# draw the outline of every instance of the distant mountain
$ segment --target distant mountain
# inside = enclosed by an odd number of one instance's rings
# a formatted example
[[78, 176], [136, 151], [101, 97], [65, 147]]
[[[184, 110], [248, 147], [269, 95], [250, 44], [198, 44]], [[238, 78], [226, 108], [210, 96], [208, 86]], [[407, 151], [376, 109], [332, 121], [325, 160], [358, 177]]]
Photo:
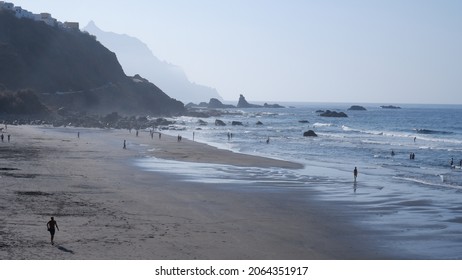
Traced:
[[110, 49], [115, 52], [125, 72], [131, 75], [139, 74], [148, 79], [155, 84], [170, 96], [185, 103], [192, 102], [199, 102], [213, 98], [222, 100], [216, 89], [190, 82], [181, 68], [179, 67], [158, 59], [147, 46], [147, 45], [135, 37], [103, 31], [92, 21], [83, 29], [91, 34], [96, 36], [101, 43]]
[[[24, 96], [23, 100], [36, 100], [29, 95], [35, 92], [41, 101], [52, 110], [61, 107], [65, 107], [70, 110], [81, 111], [108, 112], [116, 111], [129, 113], [176, 114], [184, 111], [184, 104], [169, 97], [153, 84], [139, 77], [127, 77], [119, 63], [115, 54], [98, 42], [95, 37], [77, 30], [68, 30], [30, 19], [19, 19], [12, 12], [0, 10], [0, 91], [19, 92], [26, 88], [28, 93], [17, 96]], [[4, 96], [4, 100], [12, 100], [10, 93]], [[24, 105], [19, 108], [29, 108]]]

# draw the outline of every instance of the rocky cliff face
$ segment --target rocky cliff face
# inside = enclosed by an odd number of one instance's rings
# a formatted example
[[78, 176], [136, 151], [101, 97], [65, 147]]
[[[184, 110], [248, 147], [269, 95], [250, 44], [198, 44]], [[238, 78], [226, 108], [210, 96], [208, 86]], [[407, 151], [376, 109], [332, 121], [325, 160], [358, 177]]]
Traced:
[[41, 99], [49, 108], [66, 107], [78, 110], [101, 112], [115, 111], [128, 112], [145, 112], [155, 114], [175, 114], [184, 110], [183, 104], [169, 97], [154, 85], [144, 80], [138, 80], [126, 76], [114, 53], [110, 51], [89, 34], [74, 30], [66, 30], [28, 19], [18, 19], [7, 11], [0, 11], [0, 91], [4, 90], [19, 91], [23, 89], [29, 89], [37, 93]]
[[148, 46], [138, 39], [127, 35], [113, 33], [104, 31], [97, 27], [94, 22], [90, 22], [84, 29], [91, 34], [96, 36], [99, 41], [116, 53], [119, 60], [123, 68], [128, 75], [140, 74], [154, 83], [166, 93], [170, 96], [186, 103], [191, 102], [200, 102], [211, 98], [222, 99], [216, 89], [190, 82], [181, 67], [162, 61], [156, 57], [148, 47]]

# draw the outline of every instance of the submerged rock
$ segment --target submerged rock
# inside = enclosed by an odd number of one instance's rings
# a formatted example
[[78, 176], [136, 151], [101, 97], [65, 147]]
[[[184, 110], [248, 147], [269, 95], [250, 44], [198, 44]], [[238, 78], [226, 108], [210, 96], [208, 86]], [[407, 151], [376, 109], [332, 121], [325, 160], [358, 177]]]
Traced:
[[315, 137], [319, 136], [312, 130], [309, 130], [305, 132], [304, 132], [303, 136], [306, 137]]

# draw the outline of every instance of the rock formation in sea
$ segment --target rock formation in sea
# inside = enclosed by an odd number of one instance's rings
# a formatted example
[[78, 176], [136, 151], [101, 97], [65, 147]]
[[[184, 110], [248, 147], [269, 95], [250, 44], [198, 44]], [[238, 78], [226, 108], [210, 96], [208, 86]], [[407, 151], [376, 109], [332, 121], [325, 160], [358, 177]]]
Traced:
[[323, 112], [319, 115], [323, 117], [337, 117], [335, 118], [342, 117], [349, 117], [343, 112], [339, 112], [327, 110]]
[[264, 106], [260, 105], [248, 103], [245, 97], [241, 94], [238, 101], [237, 108], [285, 108], [285, 107], [278, 104], [272, 104], [264, 103]]
[[211, 98], [208, 104], [207, 105], [208, 108], [214, 108], [218, 109], [229, 108], [235, 108], [235, 106], [231, 105], [224, 104], [219, 100], [215, 98]]
[[367, 111], [367, 109], [365, 107], [357, 105], [355, 105], [351, 106], [348, 110], [353, 111]]
[[380, 106], [382, 109], [401, 109], [401, 107], [392, 105], [384, 105]]
[[309, 130], [305, 132], [304, 132], [303, 136], [306, 137], [315, 137], [319, 136], [312, 130]]
[[226, 125], [222, 120], [216, 119], [215, 121], [215, 125], [218, 126], [226, 126]]

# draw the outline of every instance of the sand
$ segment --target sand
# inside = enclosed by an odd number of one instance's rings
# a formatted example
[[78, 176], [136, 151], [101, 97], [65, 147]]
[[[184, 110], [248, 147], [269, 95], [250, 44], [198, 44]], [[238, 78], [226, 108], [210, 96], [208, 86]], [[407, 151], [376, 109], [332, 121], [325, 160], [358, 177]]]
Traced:
[[[218, 184], [184, 182], [167, 173], [143, 171], [132, 163], [136, 159], [154, 156], [162, 159], [234, 165], [243, 167], [278, 168], [302, 168], [301, 164], [235, 153], [185, 139], [179, 143], [175, 137], [164, 135], [159, 139], [156, 133], [153, 140], [144, 130], [137, 138], [133, 131], [68, 128], [52, 128], [28, 126], [9, 126], [4, 135], [11, 134], [11, 143], [0, 143], [0, 217], [0, 259], [78, 259], [85, 260], [108, 259], [148, 260], [233, 259], [379, 259], [391, 257], [382, 250], [373, 249], [374, 233], [361, 231], [350, 223], [350, 218], [336, 206], [314, 199], [315, 191], [293, 189], [288, 192], [247, 190], [239, 185], [222, 187]], [[45, 225], [53, 215], [59, 226], [55, 239], [53, 246]], [[127, 149], [122, 149], [123, 140], [127, 140]]]

